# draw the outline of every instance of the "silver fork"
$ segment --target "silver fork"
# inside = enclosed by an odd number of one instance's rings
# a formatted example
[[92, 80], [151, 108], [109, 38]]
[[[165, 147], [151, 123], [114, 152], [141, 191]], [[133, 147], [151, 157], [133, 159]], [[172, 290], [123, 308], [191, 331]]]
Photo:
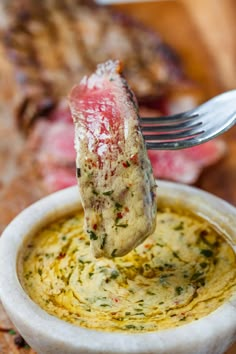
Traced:
[[216, 96], [205, 103], [189, 111], [173, 115], [150, 118], [140, 118], [140, 124], [143, 135], [146, 142], [147, 149], [156, 150], [173, 150], [186, 148], [201, 144], [212, 139], [226, 131], [236, 123], [236, 90], [232, 90]]

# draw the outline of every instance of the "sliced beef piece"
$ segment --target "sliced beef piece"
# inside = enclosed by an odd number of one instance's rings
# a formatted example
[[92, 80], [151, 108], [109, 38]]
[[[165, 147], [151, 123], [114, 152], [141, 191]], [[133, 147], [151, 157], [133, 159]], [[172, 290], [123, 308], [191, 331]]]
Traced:
[[69, 107], [65, 106], [63, 101], [61, 107], [58, 107], [51, 115], [49, 120], [44, 120], [42, 119], [37, 121], [32, 130], [27, 142], [27, 150], [29, 154], [34, 156], [34, 160], [37, 161], [37, 167], [39, 175], [39, 178], [43, 180], [45, 187], [50, 193], [76, 184], [76, 172], [75, 163], [76, 155], [73, 143], [74, 139], [74, 130], [73, 123], [69, 109]]
[[41, 164], [41, 168], [40, 173], [44, 183], [44, 185], [48, 192], [53, 192], [72, 186], [76, 184], [76, 172], [74, 167], [62, 166], [57, 164], [53, 164], [49, 165], [44, 163], [45, 164]]
[[136, 100], [123, 77], [120, 75], [121, 69], [118, 61], [109, 61], [104, 64], [98, 66], [97, 71], [92, 75], [83, 79], [79, 85], [74, 87], [70, 95], [69, 101], [73, 119], [75, 124], [75, 147], [77, 154], [78, 183], [85, 212], [85, 229], [90, 237], [93, 252], [96, 257], [104, 256], [109, 257], [124, 255], [141, 243], [155, 229], [156, 209], [156, 185], [138, 122], [138, 108]]
[[6, 3], [6, 12], [8, 20], [5, 24], [1, 23], [3, 40], [6, 54], [14, 69], [17, 83], [13, 97], [13, 104], [17, 113], [19, 126], [26, 131], [35, 119], [43, 116], [48, 118], [52, 110], [68, 92], [72, 84], [81, 80], [83, 76], [93, 71], [98, 63], [117, 58], [125, 63], [124, 74], [141, 103], [162, 102], [160, 98], [168, 96], [169, 92], [178, 88], [181, 92], [181, 87], [191, 86], [183, 73], [181, 64], [174, 53], [161, 39], [158, 35], [129, 17], [122, 16], [103, 7], [89, 4], [85, 1], [69, 0], [46, 0], [42, 1], [26, 0], [13, 0]]
[[74, 132], [72, 122], [68, 123], [63, 121], [54, 122], [50, 121], [39, 120], [36, 129], [33, 129], [29, 140], [27, 145], [30, 150], [35, 152], [35, 154], [39, 163], [50, 164], [56, 164], [62, 166], [75, 167], [75, 153], [73, 145], [74, 136]]
[[211, 165], [215, 163], [221, 158], [225, 155], [226, 149], [226, 145], [222, 140], [218, 139], [213, 140], [208, 142], [201, 145], [186, 149], [182, 150], [172, 151], [148, 151], [148, 155], [150, 159], [153, 168], [154, 174], [156, 178], [175, 181], [188, 184], [192, 184], [196, 182], [198, 178], [204, 167]]
[[[224, 156], [227, 151], [227, 147], [224, 141], [218, 138], [207, 142], [207, 143], [192, 147], [191, 149], [184, 149], [182, 152], [183, 156], [187, 159], [189, 159], [195, 162], [201, 169], [209, 165], [211, 165], [215, 163], [223, 156]], [[190, 182], [192, 183], [196, 181], [196, 178], [195, 181]]]

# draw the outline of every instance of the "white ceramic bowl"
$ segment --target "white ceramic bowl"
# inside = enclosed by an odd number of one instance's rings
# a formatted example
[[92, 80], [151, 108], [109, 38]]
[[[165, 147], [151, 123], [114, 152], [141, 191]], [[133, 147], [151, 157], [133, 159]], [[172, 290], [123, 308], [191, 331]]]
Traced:
[[[25, 238], [49, 222], [81, 207], [77, 188], [76, 186], [53, 194], [37, 202], [19, 214], [4, 232], [0, 240], [0, 296], [3, 304], [10, 318], [24, 338], [40, 354], [84, 354], [88, 353], [111, 354], [153, 353], [164, 354], [221, 354], [236, 340], [236, 294], [233, 295], [229, 301], [207, 316], [191, 323], [172, 329], [163, 330], [151, 333], [139, 334], [110, 333], [77, 327], [48, 314], [32, 301], [22, 288], [17, 275], [17, 261], [18, 253]], [[177, 200], [198, 213], [208, 218], [228, 235], [228, 240], [236, 251], [236, 209], [222, 200], [198, 189], [178, 184], [166, 182], [158, 182], [158, 193], [159, 199], [166, 199], [171, 204]]]

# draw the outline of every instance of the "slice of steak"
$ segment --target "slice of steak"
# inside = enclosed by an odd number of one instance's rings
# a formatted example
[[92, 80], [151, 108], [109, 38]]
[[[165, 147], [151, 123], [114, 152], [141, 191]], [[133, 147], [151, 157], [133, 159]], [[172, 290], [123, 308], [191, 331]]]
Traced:
[[[224, 156], [227, 151], [227, 147], [225, 142], [221, 139], [218, 138], [201, 145], [195, 146], [189, 149], [183, 149], [182, 154], [186, 160], [190, 160], [194, 161], [196, 165], [198, 165], [201, 169], [207, 166], [211, 165], [215, 163], [223, 156]], [[195, 180], [191, 182], [189, 183], [191, 183], [195, 182], [197, 178], [195, 178]]]
[[173, 151], [148, 151], [148, 155], [150, 159], [153, 169], [155, 177], [159, 179], [171, 180], [174, 181], [188, 184], [192, 184], [196, 182], [203, 169], [207, 166], [212, 165], [221, 159], [225, 155], [226, 149], [226, 145], [223, 140], [217, 139], [208, 142], [197, 146], [186, 149]]
[[75, 171], [75, 153], [73, 145], [74, 135], [73, 122], [70, 123], [62, 121], [54, 122], [42, 120], [39, 120], [35, 126], [38, 129], [33, 129], [29, 140], [27, 145], [30, 150], [36, 155], [37, 161], [41, 164], [56, 164], [62, 166], [74, 167]]
[[76, 160], [78, 181], [83, 205], [85, 212], [85, 229], [90, 237], [92, 250], [96, 257], [104, 256], [109, 257], [124, 255], [141, 243], [155, 229], [156, 203], [156, 185], [138, 122], [138, 108], [136, 100], [125, 79], [120, 75], [121, 69], [118, 61], [109, 61], [104, 64], [99, 65], [96, 72], [90, 76], [83, 79], [80, 84], [74, 87], [70, 95], [69, 101], [73, 119], [75, 124], [75, 147], [77, 154]]
[[61, 112], [58, 111], [53, 114], [51, 121], [39, 120], [37, 122], [34, 126], [27, 143], [27, 149], [30, 155], [34, 155], [34, 160], [37, 161], [37, 167], [39, 174], [39, 179], [43, 181], [46, 189], [51, 192], [65, 188], [76, 184], [76, 172], [75, 163], [76, 155], [73, 143], [74, 139], [74, 129], [72, 120], [70, 114], [70, 122], [67, 121], [67, 112], [62, 110]]
[[125, 64], [124, 74], [141, 103], [162, 102], [160, 98], [165, 97], [177, 87], [181, 92], [181, 87], [190, 87], [183, 72], [181, 64], [174, 53], [161, 39], [158, 35], [144, 26], [128, 17], [122, 16], [103, 7], [89, 4], [85, 1], [69, 0], [46, 0], [42, 1], [26, 0], [13, 0], [5, 3], [7, 22], [0, 24], [6, 54], [14, 69], [15, 77], [17, 83], [13, 97], [13, 104], [16, 110], [19, 126], [26, 131], [34, 120], [42, 116], [49, 117], [50, 113], [61, 98], [66, 96], [72, 84], [80, 81], [83, 76], [94, 70], [97, 64], [106, 60], [118, 58]]

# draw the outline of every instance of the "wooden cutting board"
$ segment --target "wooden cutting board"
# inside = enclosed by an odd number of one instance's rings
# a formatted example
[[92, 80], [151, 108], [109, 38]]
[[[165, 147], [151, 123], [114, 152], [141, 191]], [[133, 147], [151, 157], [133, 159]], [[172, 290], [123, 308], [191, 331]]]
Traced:
[[[166, 42], [172, 45], [182, 58], [188, 74], [193, 79], [198, 81], [202, 88], [203, 95], [206, 99], [224, 90], [233, 88], [236, 84], [236, 69], [236, 26], [234, 26], [234, 18], [236, 14], [236, 4], [234, 0], [217, 1], [213, 0], [201, 0], [195, 1], [184, 0], [180, 1], [165, 1], [125, 4], [112, 6], [118, 10], [138, 18], [160, 33]], [[199, 187], [223, 198], [236, 206], [236, 126], [223, 136], [228, 146], [228, 152], [226, 157], [216, 165], [205, 170], [197, 184]], [[14, 328], [3, 310], [0, 306], [0, 354], [34, 354], [30, 348], [19, 348], [13, 343], [17, 335], [7, 329]], [[13, 125], [7, 125], [3, 135], [3, 141], [7, 134], [7, 128], [10, 134], [15, 134]], [[226, 353], [229, 354], [236, 354], [236, 344]], [[1, 127], [0, 132], [4, 132]]]

